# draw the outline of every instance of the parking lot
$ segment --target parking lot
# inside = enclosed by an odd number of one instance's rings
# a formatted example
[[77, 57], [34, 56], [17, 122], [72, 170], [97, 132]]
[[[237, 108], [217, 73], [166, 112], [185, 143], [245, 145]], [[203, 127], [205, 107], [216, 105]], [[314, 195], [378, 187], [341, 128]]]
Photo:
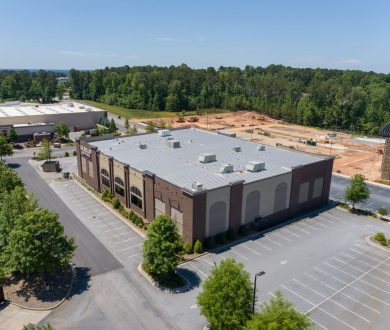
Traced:
[[263, 233], [245, 242], [203, 257], [182, 266], [196, 272], [205, 280], [215, 263], [227, 258], [233, 258], [245, 265], [245, 269], [250, 272], [252, 279], [254, 274], [262, 270], [267, 274], [258, 279], [257, 309], [274, 295], [276, 290], [280, 290], [289, 301], [293, 302], [297, 309], [304, 313], [308, 313], [318, 329], [388, 329], [390, 306], [390, 253], [371, 246], [365, 240], [366, 235], [380, 230], [389, 232], [389, 226], [367, 218], [355, 216], [336, 209], [332, 209], [294, 222], [275, 230]]
[[65, 182], [51, 183], [50, 186], [61, 198], [64, 202], [80, 220], [104, 245], [115, 256], [125, 265], [139, 262], [139, 258], [142, 250], [143, 238], [141, 237], [125, 224], [118, 219], [114, 214], [103, 205], [90, 196], [85, 190], [73, 181], [67, 181]]

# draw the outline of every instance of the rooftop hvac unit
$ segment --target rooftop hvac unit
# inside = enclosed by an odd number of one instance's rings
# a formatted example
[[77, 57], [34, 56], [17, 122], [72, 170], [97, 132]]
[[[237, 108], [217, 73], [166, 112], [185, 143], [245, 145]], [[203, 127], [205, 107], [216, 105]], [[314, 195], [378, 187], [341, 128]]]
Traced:
[[265, 147], [266, 146], [262, 145], [257, 147], [257, 151], [265, 151]]
[[171, 135], [170, 130], [164, 129], [162, 129], [158, 131], [160, 137], [165, 137]]
[[241, 152], [241, 147], [239, 146], [234, 146], [233, 149], [233, 151], [237, 152]]
[[247, 171], [254, 172], [259, 172], [265, 170], [265, 162], [259, 161], [251, 161], [247, 163], [246, 167], [245, 167]]
[[166, 144], [169, 148], [180, 148], [180, 141], [174, 140], [168, 140], [167, 139]]
[[196, 181], [192, 183], [192, 190], [196, 191], [200, 191], [203, 190], [203, 184], [199, 182], [196, 182]]
[[203, 153], [198, 157], [198, 161], [202, 163], [208, 163], [216, 161], [216, 154], [212, 153]]
[[220, 168], [220, 170], [219, 168], [220, 173], [224, 173], [225, 174], [234, 172], [233, 171], [233, 165], [231, 164], [223, 164]]
[[139, 143], [138, 146], [138, 148], [142, 150], [143, 149], [147, 149], [147, 145], [145, 144]]

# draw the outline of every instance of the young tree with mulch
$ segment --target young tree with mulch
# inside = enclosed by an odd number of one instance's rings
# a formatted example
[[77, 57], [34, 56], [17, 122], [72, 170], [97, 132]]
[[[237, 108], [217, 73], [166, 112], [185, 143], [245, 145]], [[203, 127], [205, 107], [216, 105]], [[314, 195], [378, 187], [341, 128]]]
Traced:
[[370, 195], [370, 191], [366, 185], [364, 176], [361, 174], [356, 174], [352, 176], [350, 184], [347, 188], [345, 192], [345, 200], [352, 202], [352, 208], [354, 208], [355, 204], [361, 202], [363, 202], [368, 199]]

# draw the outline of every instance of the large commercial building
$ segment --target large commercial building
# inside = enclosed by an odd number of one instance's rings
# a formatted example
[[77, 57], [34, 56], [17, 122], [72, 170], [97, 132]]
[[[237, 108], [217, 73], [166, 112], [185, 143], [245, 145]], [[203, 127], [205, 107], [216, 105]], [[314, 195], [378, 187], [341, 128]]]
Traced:
[[63, 122], [69, 126], [70, 130], [79, 129], [89, 129], [94, 128], [99, 119], [108, 117], [106, 111], [96, 108], [72, 102], [63, 102], [65, 103], [38, 105], [33, 105], [13, 103], [6, 105], [0, 105], [0, 132], [4, 134], [13, 126], [18, 136], [23, 139], [23, 137], [29, 138], [35, 133], [53, 133], [55, 124]]
[[157, 215], [164, 213], [170, 215], [174, 220], [185, 241], [203, 240], [208, 237], [214, 236], [231, 228], [237, 230], [243, 225], [248, 225], [255, 222], [258, 227], [265, 228], [276, 224], [300, 212], [325, 205], [328, 201], [333, 162], [332, 157], [303, 153], [287, 149], [261, 145], [224, 135], [191, 128], [186, 128], [170, 131], [164, 130], [154, 133], [113, 139], [99, 140], [99, 137], [83, 138], [77, 141], [77, 156], [79, 176], [100, 193], [106, 188], [127, 207], [133, 210], [150, 222]]

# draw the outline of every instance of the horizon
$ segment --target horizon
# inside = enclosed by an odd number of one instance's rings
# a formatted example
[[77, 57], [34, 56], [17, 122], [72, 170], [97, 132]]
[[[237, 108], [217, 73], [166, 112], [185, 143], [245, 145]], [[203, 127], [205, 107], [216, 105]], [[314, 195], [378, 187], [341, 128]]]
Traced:
[[305, 0], [292, 3], [283, 1], [248, 1], [241, 3], [220, 0], [210, 3], [203, 0], [193, 3], [186, 3], [176, 0], [165, 3], [150, 0], [139, 2], [118, 0], [113, 3], [102, 0], [97, 0], [92, 5], [86, 1], [71, 0], [66, 3], [53, 3], [48, 0], [41, 0], [37, 2], [5, 0], [2, 5], [3, 12], [7, 13], [0, 22], [0, 30], [9, 32], [3, 36], [3, 48], [0, 53], [0, 62], [4, 70], [19, 70], [39, 68], [46, 70], [68, 70], [72, 68], [80, 70], [91, 70], [109, 67], [156, 65], [162, 67], [177, 66], [183, 63], [194, 69], [201, 68], [227, 66], [243, 68], [247, 65], [265, 67], [272, 64], [298, 68], [314, 68], [371, 71], [379, 73], [390, 73], [390, 36], [386, 33], [390, 28], [390, 23], [387, 17], [390, 7], [390, 3], [383, 0], [377, 0], [368, 4], [364, 0], [338, 2], [334, 0], [315, 3]]

